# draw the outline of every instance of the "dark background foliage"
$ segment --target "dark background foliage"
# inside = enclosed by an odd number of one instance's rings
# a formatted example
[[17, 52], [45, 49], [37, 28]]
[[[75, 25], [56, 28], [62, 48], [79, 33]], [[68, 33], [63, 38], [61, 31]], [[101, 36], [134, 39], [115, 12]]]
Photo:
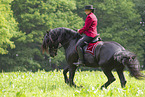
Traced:
[[127, 49], [137, 54], [139, 60], [141, 65], [141, 67], [145, 66], [145, 58], [144, 60], [145, 54], [145, 28], [144, 24], [145, 20], [145, 1], [143, 0], [84, 0], [0, 0], [0, 20], [1, 18], [0, 25], [0, 71], [36, 71], [39, 69], [45, 69], [46, 71], [51, 70], [57, 68], [63, 68], [67, 65], [65, 59], [64, 52], [63, 48], [59, 49], [58, 54], [55, 58], [50, 58], [49, 55], [41, 53], [41, 46], [43, 38], [47, 30], [59, 27], [66, 27], [72, 29], [74, 28], [79, 29], [83, 27], [86, 16], [84, 12], [84, 6], [92, 4], [95, 8], [95, 14], [98, 19], [98, 33], [100, 33], [103, 40], [106, 41], [114, 41], [118, 42], [122, 45]]

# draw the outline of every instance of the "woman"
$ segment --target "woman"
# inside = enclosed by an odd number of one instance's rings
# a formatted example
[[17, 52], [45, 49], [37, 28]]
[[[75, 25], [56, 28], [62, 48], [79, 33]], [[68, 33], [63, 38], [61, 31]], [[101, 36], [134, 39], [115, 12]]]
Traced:
[[86, 21], [85, 19], [85, 24], [83, 28], [78, 30], [78, 33], [83, 34], [84, 32], [85, 36], [82, 37], [78, 42], [76, 46], [78, 52], [79, 58], [78, 62], [76, 63], [74, 63], [74, 65], [79, 66], [80, 65], [84, 65], [85, 62], [84, 61], [83, 51], [84, 53], [83, 48], [85, 46], [85, 42], [89, 43], [90, 42], [97, 36], [97, 19], [95, 15], [94, 14], [94, 10], [93, 5], [87, 5], [89, 6], [85, 6], [85, 12], [87, 16]]

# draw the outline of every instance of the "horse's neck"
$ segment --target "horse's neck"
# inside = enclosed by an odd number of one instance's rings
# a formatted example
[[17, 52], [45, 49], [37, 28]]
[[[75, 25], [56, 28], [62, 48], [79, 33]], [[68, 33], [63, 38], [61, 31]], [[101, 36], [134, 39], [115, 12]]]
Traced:
[[78, 40], [76, 39], [71, 39], [73, 40], [69, 40], [63, 43], [62, 44], [64, 49], [66, 50], [70, 49], [70, 50], [74, 49]]
[[[59, 33], [59, 37], [58, 37], [60, 40], [61, 45], [65, 48], [63, 49], [68, 49], [70, 47], [74, 48], [73, 47], [75, 48], [75, 46], [77, 42], [79, 39], [77, 39], [82, 37], [77, 33], [75, 31], [68, 29], [63, 29], [65, 28], [61, 29], [64, 30], [64, 34], [63, 31], [60, 31]], [[66, 32], [65, 33], [65, 31], [66, 31]]]
[[64, 34], [66, 35], [62, 35], [60, 39], [63, 39], [61, 40], [61, 44], [66, 50], [68, 47], [72, 47], [76, 45], [76, 44], [79, 39], [75, 36], [70, 34]]
[[68, 60], [69, 56], [71, 56], [75, 54], [76, 54], [76, 49], [75, 48], [77, 41], [74, 39], [70, 41], [69, 44], [68, 44], [64, 46], [63, 47], [65, 51], [66, 60]]

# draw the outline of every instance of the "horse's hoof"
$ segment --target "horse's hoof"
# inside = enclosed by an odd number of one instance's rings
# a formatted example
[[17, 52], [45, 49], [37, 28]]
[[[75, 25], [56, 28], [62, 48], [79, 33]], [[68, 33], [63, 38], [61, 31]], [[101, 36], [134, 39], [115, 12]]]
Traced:
[[73, 84], [69, 84], [71, 83], [67, 84], [71, 87], [73, 87], [77, 88], [77, 85]]
[[69, 84], [69, 81], [65, 81], [66, 84]]
[[81, 84], [80, 86], [76, 86], [76, 88], [83, 88], [83, 86]]
[[101, 86], [100, 90], [107, 89], [103, 86]]
[[82, 84], [81, 86], [73, 85], [70, 87], [79, 88], [83, 88]]
[[81, 84], [79, 87], [80, 88], [84, 88]]

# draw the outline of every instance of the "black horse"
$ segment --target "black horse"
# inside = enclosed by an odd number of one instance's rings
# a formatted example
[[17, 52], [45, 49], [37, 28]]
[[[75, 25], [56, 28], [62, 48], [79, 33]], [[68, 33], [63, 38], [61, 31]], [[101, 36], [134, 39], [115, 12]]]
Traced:
[[[131, 76], [135, 77], [137, 79], [141, 79], [145, 76], [139, 72], [139, 62], [137, 59], [135, 54], [128, 51], [118, 43], [114, 42], [109, 42], [105, 41], [107, 42], [101, 42], [96, 46], [95, 51], [95, 55], [85, 52], [84, 54], [85, 62], [85, 66], [90, 67], [95, 67], [93, 68], [100, 67], [101, 67], [102, 70], [106, 76], [107, 76], [108, 80], [105, 84], [101, 86], [101, 90], [104, 86], [104, 88], [107, 88], [111, 83], [115, 81], [115, 79], [111, 71], [114, 69], [116, 70], [120, 79], [121, 85], [123, 87], [125, 87], [126, 81], [126, 80], [123, 73], [125, 66], [127, 66], [130, 72]], [[53, 57], [57, 55], [57, 50], [59, 47], [59, 45], [60, 43], [65, 50], [65, 54], [68, 65], [67, 66], [63, 71], [65, 82], [71, 86], [76, 86], [73, 80], [74, 78], [75, 72], [77, 68], [77, 66], [73, 65], [73, 63], [78, 61], [78, 56], [75, 46], [77, 42], [82, 36], [74, 30], [62, 27], [58, 28], [56, 28], [52, 30], [48, 31], [44, 38], [42, 46], [42, 50], [47, 52], [49, 48], [49, 53], [51, 57]], [[69, 78], [68, 80], [67, 73], [69, 70]], [[85, 45], [84, 50], [86, 50], [87, 46], [86, 47]]]

